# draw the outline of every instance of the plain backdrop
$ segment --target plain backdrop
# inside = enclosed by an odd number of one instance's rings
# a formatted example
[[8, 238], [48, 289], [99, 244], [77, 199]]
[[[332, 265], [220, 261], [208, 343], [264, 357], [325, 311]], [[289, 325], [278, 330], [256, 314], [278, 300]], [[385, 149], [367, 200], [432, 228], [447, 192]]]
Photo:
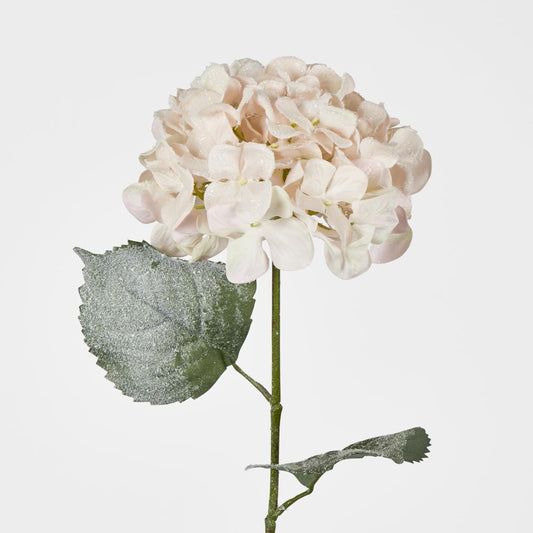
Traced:
[[[413, 198], [413, 244], [404, 257], [347, 282], [335, 278], [325, 266], [320, 245], [311, 268], [282, 275], [283, 426], [281, 460], [294, 461], [369, 437], [423, 425], [432, 437], [431, 455], [424, 463], [398, 465], [383, 459], [348, 460], [323, 477], [312, 496], [298, 503], [279, 520], [279, 532], [529, 533], [532, 529], [532, 311], [532, 137], [533, 125], [530, 8], [528, 1], [363, 1], [293, 2], [68, 1], [19, 2], [4, 6], [0, 31], [2, 61], [1, 106], [2, 259], [1, 274], [0, 530], [10, 533], [262, 532], [269, 484], [266, 470], [243, 471], [246, 464], [268, 461], [268, 407], [261, 396], [233, 371], [228, 370], [208, 394], [194, 401], [162, 407], [136, 404], [112, 387], [83, 342], [77, 318], [82, 264], [71, 250], [76, 245], [98, 253], [129, 240], [148, 238], [150, 228], [137, 222], [122, 205], [121, 192], [142, 171], [136, 156], [154, 145], [150, 130], [153, 111], [166, 107], [168, 95], [189, 84], [208, 64], [249, 57], [265, 62], [282, 55], [295, 55], [351, 74], [364, 98], [385, 104], [389, 113], [417, 129], [433, 157], [434, 172], [426, 188]], [[265, 383], [269, 378], [269, 278], [259, 279], [253, 326], [239, 358], [242, 367]], [[284, 498], [301, 490], [289, 474], [282, 474]]]

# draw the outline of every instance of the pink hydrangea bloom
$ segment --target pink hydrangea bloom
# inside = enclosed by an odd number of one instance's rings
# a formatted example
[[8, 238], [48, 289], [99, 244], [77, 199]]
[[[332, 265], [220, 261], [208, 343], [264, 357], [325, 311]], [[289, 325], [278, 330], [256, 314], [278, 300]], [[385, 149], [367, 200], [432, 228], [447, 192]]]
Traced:
[[[143, 223], [156, 222], [152, 236], [153, 246], [172, 256], [207, 259], [227, 249], [227, 278], [237, 284], [254, 280], [268, 269], [270, 260], [281, 270], [296, 270], [306, 267], [313, 258], [313, 237], [323, 241], [326, 262], [333, 273], [346, 280], [366, 271], [371, 264], [391, 261], [402, 255], [410, 245], [412, 234], [408, 221], [411, 215], [411, 196], [424, 186], [431, 173], [431, 159], [416, 131], [389, 117], [384, 107], [366, 100], [356, 92], [353, 79], [347, 74], [340, 76], [324, 64], [306, 64], [296, 57], [281, 57], [265, 66], [251, 59], [238, 60], [231, 65], [211, 65], [185, 90], [180, 89], [170, 100], [169, 109], [156, 112], [153, 128], [156, 146], [140, 157], [145, 169], [138, 182], [125, 189], [123, 198], [128, 210]], [[266, 241], [270, 259], [263, 246]]]

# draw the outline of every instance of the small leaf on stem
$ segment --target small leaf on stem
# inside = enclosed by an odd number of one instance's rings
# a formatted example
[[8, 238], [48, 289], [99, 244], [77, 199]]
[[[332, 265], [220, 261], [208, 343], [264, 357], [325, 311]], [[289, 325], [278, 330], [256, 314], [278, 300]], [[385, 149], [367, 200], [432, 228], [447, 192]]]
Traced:
[[362, 458], [366, 456], [379, 457], [384, 457], [392, 460], [398, 464], [405, 462], [420, 462], [427, 456], [430, 440], [424, 428], [416, 427], [397, 433], [373, 438], [355, 443], [341, 450], [330, 451], [320, 455], [313, 456], [302, 461], [277, 465], [251, 465], [246, 468], [265, 468], [288, 472], [294, 475], [306, 488], [313, 488], [315, 484], [324, 473], [332, 469], [339, 462], [346, 459]]

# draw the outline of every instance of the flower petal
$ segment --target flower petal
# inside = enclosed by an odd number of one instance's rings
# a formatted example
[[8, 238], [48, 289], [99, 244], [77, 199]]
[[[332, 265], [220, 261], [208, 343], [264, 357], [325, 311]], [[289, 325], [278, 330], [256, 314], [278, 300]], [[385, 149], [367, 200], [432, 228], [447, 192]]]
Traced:
[[347, 245], [353, 237], [353, 230], [348, 219], [341, 208], [336, 203], [326, 208], [327, 222], [335, 231], [338, 235], [343, 246]]
[[226, 235], [236, 232], [246, 232], [251, 224], [262, 220], [270, 205], [272, 194], [272, 185], [270, 181], [257, 182], [252, 180], [243, 186], [233, 180], [228, 182], [214, 182], [208, 185], [204, 197], [204, 201], [207, 212], [207, 218], [211, 232], [220, 235]]
[[342, 77], [342, 81], [341, 86], [336, 94], [337, 97], [342, 100], [346, 95], [354, 91], [355, 87], [355, 83], [352, 77], [348, 73], [344, 73]]
[[205, 211], [206, 210], [192, 209], [189, 213], [176, 228], [173, 229], [172, 236], [175, 241], [180, 243], [184, 240], [192, 236], [197, 236], [208, 231], [207, 222], [202, 222], [202, 218], [207, 218]]
[[303, 114], [299, 110], [294, 100], [288, 97], [281, 97], [276, 100], [276, 107], [290, 122], [295, 124], [299, 126], [306, 131], [310, 131], [312, 127], [311, 121]]
[[273, 152], [263, 144], [249, 142], [241, 144], [242, 153], [241, 158], [241, 168], [240, 175], [246, 179], [260, 179], [269, 180], [271, 177], [275, 167], [275, 160]]
[[368, 179], [365, 173], [360, 169], [353, 165], [344, 165], [337, 168], [329, 186], [326, 195], [328, 199], [334, 202], [344, 202], [351, 203], [362, 198], [366, 191], [368, 183]]
[[237, 60], [232, 63], [230, 67], [230, 72], [232, 76], [238, 76], [244, 78], [254, 78], [257, 82], [261, 80], [264, 74], [264, 66], [258, 61], [247, 58], [242, 58], [244, 59]]
[[193, 156], [207, 159], [209, 153], [214, 146], [220, 144], [236, 144], [238, 140], [235, 135], [226, 113], [218, 113], [210, 116], [200, 116], [195, 120], [194, 127], [188, 138], [186, 145]]
[[316, 76], [306, 75], [299, 78], [297, 81], [293, 81], [287, 84], [287, 96], [299, 100], [297, 99], [319, 98], [322, 91], [320, 86], [320, 82]]
[[318, 224], [318, 220], [314, 217], [308, 214], [305, 210], [293, 205], [294, 214], [298, 220], [302, 221], [311, 235], [317, 230]]
[[318, 112], [319, 126], [333, 131], [345, 138], [351, 137], [355, 130], [357, 119], [356, 115], [352, 111], [330, 105], [321, 105]]
[[155, 248], [169, 256], [174, 257], [182, 257], [190, 254], [190, 250], [189, 249], [178, 244], [172, 237], [171, 233], [166, 226], [158, 223], [153, 228], [150, 241]]
[[286, 219], [279, 219], [263, 222], [259, 228], [264, 236], [270, 248], [272, 260], [273, 264], [278, 268], [284, 270], [297, 270], [308, 266], [312, 260], [314, 251], [312, 239], [310, 234], [305, 224], [296, 218], [290, 218]]
[[357, 127], [363, 137], [374, 137], [380, 141], [385, 141], [385, 134], [389, 125], [389, 117], [383, 105], [376, 104], [367, 100], [363, 100], [359, 105], [357, 109], [358, 119]]
[[240, 173], [239, 164], [241, 152], [240, 147], [228, 145], [220, 144], [213, 147], [209, 153], [208, 158], [208, 165], [210, 177], [211, 180], [218, 180], [225, 179], [234, 180], [238, 178]]
[[142, 181], [128, 186], [123, 192], [122, 197], [124, 204], [130, 213], [143, 223], [150, 223], [155, 221], [153, 201], [152, 199], [153, 181]]
[[[378, 225], [383, 215], [391, 212], [395, 212], [398, 206], [408, 206], [410, 203], [410, 199], [395, 187], [366, 196], [352, 205], [353, 213], [349, 219], [356, 224], [371, 224]], [[394, 218], [394, 225], [392, 229], [398, 224], [398, 217], [395, 213]]]
[[300, 161], [297, 161], [295, 165], [292, 167], [287, 175], [284, 186], [287, 187], [298, 182], [303, 178], [304, 172]]
[[280, 124], [270, 120], [268, 120], [267, 125], [269, 133], [277, 139], [288, 139], [301, 134], [301, 131], [299, 132], [289, 125], [287, 124]]
[[366, 174], [368, 178], [368, 190], [370, 191], [382, 188], [387, 188], [392, 186], [392, 181], [391, 172], [384, 164], [377, 160], [373, 159], [357, 159], [353, 163]]
[[213, 91], [198, 89], [191, 89], [183, 92], [181, 97], [180, 97], [178, 109], [183, 118], [188, 124], [195, 125], [198, 115], [209, 106], [221, 101], [221, 96]]
[[195, 245], [190, 254], [191, 256], [190, 261], [205, 260], [215, 256], [223, 250], [225, 249], [228, 243], [228, 239], [212, 235], [206, 235], [204, 234], [200, 242], [196, 245]]
[[423, 147], [422, 141], [416, 131], [409, 127], [400, 127], [393, 131], [393, 134], [389, 142], [399, 156], [398, 163], [403, 166], [414, 165], [418, 163], [422, 157]]
[[131, 185], [124, 190], [123, 195], [123, 200], [128, 210], [142, 222], [149, 223], [156, 220], [165, 225], [171, 230], [175, 228], [187, 215], [191, 210], [194, 204], [194, 198], [191, 193], [184, 192], [183, 194], [175, 195], [162, 190], [154, 180], [150, 171], [145, 171], [141, 176], [138, 183]]
[[[280, 57], [270, 62], [265, 69], [267, 74], [273, 75], [278, 75], [285, 79], [288, 78], [287, 81], [297, 79], [305, 74], [307, 70], [307, 66], [305, 62], [298, 58], [291, 56], [287, 56], [285, 57]], [[286, 73], [286, 77], [282, 75]]]
[[216, 64], [212, 64], [206, 68], [202, 75], [194, 80], [191, 85], [196, 88], [200, 88], [216, 92], [220, 95], [224, 95], [229, 79], [229, 75], [227, 71], [227, 67], [224, 65]]
[[191, 194], [194, 187], [194, 180], [192, 175], [189, 170], [179, 165], [175, 164], [171, 167], [165, 166], [161, 163], [155, 163], [150, 166], [154, 179], [162, 190], [167, 192], [176, 194], [181, 193]]
[[298, 188], [295, 193], [295, 203], [297, 207], [304, 211], [312, 211], [318, 213], [325, 213], [326, 206], [321, 198], [313, 197], [308, 195], [304, 193]]
[[311, 196], [320, 197], [325, 193], [326, 189], [336, 170], [333, 164], [321, 159], [311, 159], [306, 164], [304, 171], [304, 176], [301, 187], [301, 191]]
[[165, 225], [171, 230], [177, 228], [194, 207], [195, 197], [191, 194], [183, 193], [176, 196], [170, 195], [160, 196], [155, 200], [156, 208], [159, 207], [159, 213], [156, 213], [156, 219]]
[[398, 189], [392, 187], [371, 196], [366, 197], [352, 205], [353, 213], [350, 217], [350, 221], [357, 225], [364, 224], [371, 224], [375, 229], [372, 241], [373, 244], [380, 244], [387, 240], [393, 230], [397, 227], [399, 220], [397, 209], [399, 205], [406, 210], [410, 210], [410, 198], [401, 193]]
[[392, 261], [400, 257], [408, 249], [412, 239], [412, 230], [409, 226], [405, 212], [402, 208], [397, 208], [397, 214], [399, 219], [399, 223], [384, 243], [370, 246], [370, 255], [373, 263], [384, 263]]
[[192, 155], [186, 145], [182, 144], [180, 139], [177, 136], [167, 137], [166, 141], [176, 154], [179, 160], [179, 164], [189, 170], [193, 175], [207, 178], [209, 175], [207, 160], [195, 157]]
[[397, 165], [391, 169], [392, 178], [394, 185], [409, 195], [417, 193], [424, 187], [430, 176], [432, 163], [430, 154], [424, 149], [420, 161], [413, 165], [404, 167]]
[[274, 186], [272, 189], [272, 195], [271, 204], [267, 212], [263, 217], [267, 220], [275, 217], [286, 218], [292, 217], [293, 212], [293, 208], [291, 200], [286, 191], [281, 186]]
[[392, 261], [402, 256], [409, 247], [412, 239], [412, 231], [410, 228], [407, 232], [399, 234], [395, 233], [391, 233], [388, 239], [383, 243], [370, 246], [370, 255], [373, 263], [384, 263]]
[[338, 134], [331, 130], [324, 128], [316, 128], [315, 132], [326, 136], [329, 141], [334, 145], [339, 148], [347, 148], [353, 145], [352, 140], [342, 136]]
[[321, 87], [331, 94], [337, 93], [340, 89], [342, 85], [342, 79], [334, 70], [327, 66], [322, 64], [314, 64], [309, 68], [309, 73], [317, 77], [320, 81]]
[[230, 242], [227, 248], [227, 255], [226, 272], [228, 280], [234, 283], [246, 283], [255, 280], [267, 271], [269, 266], [269, 261], [265, 252], [262, 247], [262, 235], [258, 228], [253, 228], [242, 236]]
[[368, 159], [375, 159], [379, 161], [388, 168], [394, 166], [398, 160], [398, 155], [396, 152], [394, 147], [388, 144], [382, 143], [371, 137], [365, 137], [360, 144], [360, 150], [361, 158]]
[[332, 272], [341, 279], [350, 279], [363, 273], [370, 267], [371, 262], [368, 250], [368, 237], [364, 235], [355, 240], [346, 247], [342, 246], [340, 241], [331, 237], [326, 237], [321, 234], [316, 234], [325, 241], [324, 251], [326, 263]]
[[332, 157], [331, 161], [334, 166], [339, 167], [343, 165], [349, 165], [353, 164], [352, 162], [346, 155], [343, 151], [337, 148], [336, 148]]
[[282, 140], [277, 143], [278, 147], [273, 149], [276, 155], [276, 167], [284, 169], [286, 168], [290, 168], [295, 165], [297, 161], [308, 160], [315, 158], [322, 158], [322, 153], [320, 147], [314, 142], [303, 138], [303, 137], [296, 137], [295, 142], [288, 143], [287, 141]]

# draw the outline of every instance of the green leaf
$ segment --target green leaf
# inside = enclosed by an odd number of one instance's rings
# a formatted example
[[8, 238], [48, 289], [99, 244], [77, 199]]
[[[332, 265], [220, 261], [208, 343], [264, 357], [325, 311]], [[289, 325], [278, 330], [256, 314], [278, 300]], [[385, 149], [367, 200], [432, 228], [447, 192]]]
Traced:
[[74, 249], [86, 265], [83, 270], [85, 283], [80, 289], [82, 303], [79, 316], [86, 342], [97, 359], [97, 363], [107, 371], [106, 377], [126, 395], [137, 401], [160, 405], [199, 397], [211, 388], [228, 366], [235, 362], [250, 327], [256, 283], [234, 285], [226, 279], [224, 264], [207, 261], [190, 262], [165, 256], [147, 244], [129, 241], [128, 245], [98, 255], [78, 248]]
[[339, 462], [346, 459], [362, 458], [366, 456], [379, 457], [384, 457], [392, 460], [398, 464], [405, 462], [419, 462], [426, 458], [430, 444], [430, 440], [424, 428], [416, 427], [394, 434], [376, 437], [355, 443], [341, 450], [331, 451], [311, 457], [302, 461], [277, 465], [251, 465], [246, 468], [265, 468], [288, 472], [292, 474], [305, 486], [311, 489], [323, 474], [332, 469]]

